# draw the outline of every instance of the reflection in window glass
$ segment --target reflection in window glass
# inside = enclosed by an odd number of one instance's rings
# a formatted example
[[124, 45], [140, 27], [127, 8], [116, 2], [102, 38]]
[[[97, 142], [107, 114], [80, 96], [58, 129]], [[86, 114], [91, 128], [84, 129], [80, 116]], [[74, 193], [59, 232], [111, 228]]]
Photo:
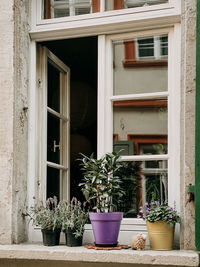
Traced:
[[118, 174], [122, 179], [122, 189], [125, 193], [122, 202], [116, 201], [116, 210], [124, 212], [124, 218], [133, 218], [137, 216], [139, 207], [140, 206], [145, 204], [145, 202], [158, 201], [162, 203], [166, 202], [168, 198], [168, 182], [167, 165], [167, 161], [159, 161], [127, 162], [123, 162], [124, 166], [120, 169]]
[[47, 84], [48, 88], [47, 97], [47, 106], [54, 110], [58, 112], [60, 112], [60, 71], [51, 64], [52, 63], [48, 61], [48, 79]]
[[148, 161], [142, 163], [142, 199], [143, 205], [145, 202], [158, 201], [161, 203], [167, 202], [168, 198], [168, 187], [167, 166], [167, 161]]
[[59, 199], [60, 193], [60, 170], [54, 168], [48, 167], [47, 168], [47, 198], [55, 196]]
[[60, 164], [60, 119], [49, 113], [48, 112], [47, 123], [47, 161], [53, 162], [59, 164]]
[[113, 42], [113, 69], [114, 95], [122, 95], [140, 93], [149, 93], [167, 91], [168, 83], [168, 35], [162, 35], [160, 36], [153, 36], [142, 38], [136, 38], [128, 40], [116, 41]]
[[105, 0], [105, 4], [106, 10], [112, 10], [128, 8], [145, 7], [147, 7], [151, 5], [154, 5], [168, 3], [168, 0]]
[[[168, 131], [167, 106], [166, 107], [167, 101], [161, 99], [163, 106], [149, 106], [152, 105], [156, 105], [156, 100], [151, 100], [148, 107], [144, 106], [143, 101], [136, 101], [132, 100], [134, 101], [130, 101], [126, 107], [126, 101], [114, 102], [113, 113], [113, 124], [114, 146], [113, 150], [115, 151], [120, 150], [116, 148], [118, 147], [123, 150], [123, 155], [129, 155], [140, 154], [144, 155], [163, 154], [167, 154], [167, 135]], [[136, 106], [136, 104], [139, 105], [141, 106]], [[132, 145], [134, 147], [132, 150]]]
[[94, 0], [45, 0], [43, 1], [44, 9], [43, 8], [44, 12], [43, 18], [46, 19], [64, 17], [69, 16], [82, 15], [87, 14], [98, 11], [98, 8]]

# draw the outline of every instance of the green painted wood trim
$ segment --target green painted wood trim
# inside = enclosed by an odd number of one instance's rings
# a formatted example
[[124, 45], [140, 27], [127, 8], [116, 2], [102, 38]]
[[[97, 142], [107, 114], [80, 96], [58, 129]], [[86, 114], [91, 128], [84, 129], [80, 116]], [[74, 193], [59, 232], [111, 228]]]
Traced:
[[197, 28], [196, 32], [197, 36], [196, 41], [196, 121], [195, 140], [195, 241], [196, 249], [200, 251], [200, 1], [198, 0], [197, 3]]

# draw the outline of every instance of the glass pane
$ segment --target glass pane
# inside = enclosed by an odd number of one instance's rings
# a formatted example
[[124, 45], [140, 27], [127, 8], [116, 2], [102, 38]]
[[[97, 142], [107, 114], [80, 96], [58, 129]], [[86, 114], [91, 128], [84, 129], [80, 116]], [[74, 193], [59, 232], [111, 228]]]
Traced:
[[168, 0], [105, 0], [106, 11], [107, 10], [112, 10], [128, 8], [143, 7], [147, 7], [151, 5], [155, 5], [159, 4], [168, 3]]
[[98, 4], [96, 0], [48, 0], [44, 0], [43, 3], [44, 8], [43, 19], [47, 19], [63, 17], [79, 15], [88, 14], [93, 12], [97, 12], [99, 8], [97, 5]]
[[153, 36], [142, 38], [136, 38], [127, 40], [117, 41], [113, 41], [113, 95], [121, 95], [143, 93], [149, 93], [167, 91], [168, 89], [168, 61], [167, 57], [168, 51], [168, 36], [164, 35], [159, 36]]
[[47, 161], [53, 162], [59, 164], [60, 162], [60, 119], [49, 113], [48, 112], [47, 129]]
[[56, 68], [49, 62], [48, 63], [48, 91], [47, 106], [53, 109], [58, 112], [60, 111], [60, 71]]
[[113, 149], [114, 151], [118, 151], [122, 149], [122, 155], [140, 155], [167, 154], [167, 143], [168, 123], [167, 100], [158, 100], [134, 101], [125, 101], [113, 102], [113, 116], [114, 128], [113, 138], [114, 136]]
[[116, 205], [116, 210], [124, 212], [124, 218], [132, 218], [137, 217], [139, 207], [145, 204], [145, 202], [158, 201], [162, 203], [168, 200], [168, 184], [167, 165], [167, 161], [160, 161], [134, 162], [123, 162], [124, 166], [120, 169], [118, 174], [122, 179], [122, 186], [121, 190], [124, 191], [123, 201], [119, 201], [118, 199], [113, 200]]
[[60, 170], [54, 168], [48, 167], [47, 168], [47, 198], [55, 196], [59, 199], [60, 195]]

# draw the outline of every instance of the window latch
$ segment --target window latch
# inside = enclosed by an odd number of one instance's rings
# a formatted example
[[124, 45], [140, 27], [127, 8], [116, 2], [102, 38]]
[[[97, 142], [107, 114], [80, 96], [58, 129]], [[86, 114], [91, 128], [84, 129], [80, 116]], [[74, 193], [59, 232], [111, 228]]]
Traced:
[[56, 152], [57, 147], [60, 151], [60, 143], [58, 144], [56, 144], [56, 140], [54, 140], [53, 143], [53, 152]]

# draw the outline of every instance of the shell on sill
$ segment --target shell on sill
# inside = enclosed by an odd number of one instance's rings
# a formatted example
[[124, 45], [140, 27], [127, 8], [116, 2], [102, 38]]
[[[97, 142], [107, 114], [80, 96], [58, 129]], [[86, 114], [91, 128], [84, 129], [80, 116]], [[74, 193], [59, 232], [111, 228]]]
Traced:
[[145, 235], [141, 233], [136, 235], [135, 235], [131, 237], [131, 248], [137, 250], [144, 250], [146, 241], [146, 235]]

